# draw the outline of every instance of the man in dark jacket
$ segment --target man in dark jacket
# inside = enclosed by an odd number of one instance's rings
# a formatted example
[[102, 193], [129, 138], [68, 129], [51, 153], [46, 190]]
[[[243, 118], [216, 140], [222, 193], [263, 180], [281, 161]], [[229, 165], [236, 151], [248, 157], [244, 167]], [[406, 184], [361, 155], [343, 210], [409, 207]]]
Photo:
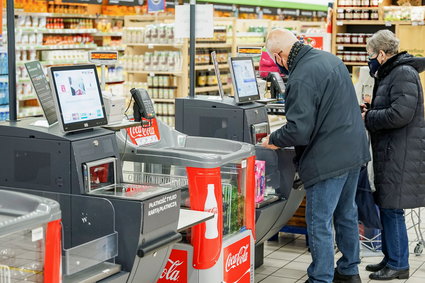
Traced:
[[[286, 89], [286, 112], [287, 124], [264, 140], [263, 146], [274, 149], [295, 146], [297, 168], [306, 189], [306, 218], [312, 262], [308, 268], [309, 282], [361, 282], [358, 272], [359, 256], [359, 241], [357, 209], [355, 202], [355, 196], [360, 167], [370, 160], [365, 130], [353, 85], [346, 67], [341, 60], [329, 53], [314, 49], [299, 42], [291, 32], [279, 29], [270, 32], [267, 41], [267, 50], [283, 73], [290, 73]], [[343, 255], [337, 262], [337, 267], [334, 271], [334, 251], [332, 218], [336, 233], [336, 242]]]
[[372, 149], [373, 153], [374, 181], [376, 189], [375, 198], [380, 209], [382, 226], [382, 250], [385, 258], [378, 264], [369, 265], [365, 268], [376, 273], [370, 274], [370, 278], [376, 280], [405, 279], [409, 278], [408, 247], [408, 241], [404, 213], [403, 209], [421, 207], [425, 206], [425, 129], [423, 91], [419, 77], [419, 73], [425, 70], [425, 58], [416, 58], [404, 52], [398, 53], [399, 41], [390, 30], [381, 30], [373, 35], [368, 42], [369, 64], [371, 74], [375, 79], [375, 83], [371, 109], [364, 113], [366, 126], [371, 135]]

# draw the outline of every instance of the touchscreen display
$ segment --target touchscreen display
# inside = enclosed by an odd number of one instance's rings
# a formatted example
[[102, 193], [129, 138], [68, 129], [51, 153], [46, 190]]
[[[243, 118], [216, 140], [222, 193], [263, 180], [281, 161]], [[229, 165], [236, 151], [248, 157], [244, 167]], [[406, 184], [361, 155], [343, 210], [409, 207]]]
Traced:
[[234, 77], [234, 82], [236, 85], [237, 94], [240, 98], [244, 97], [257, 96], [259, 95], [258, 87], [257, 87], [255, 71], [252, 62], [250, 58], [246, 60], [231, 60], [232, 64]]
[[52, 72], [54, 79], [54, 84], [62, 114], [63, 124], [69, 124], [104, 118], [104, 113], [102, 107], [101, 95], [97, 81], [95, 69], [91, 68], [86, 69], [66, 70], [56, 70]]

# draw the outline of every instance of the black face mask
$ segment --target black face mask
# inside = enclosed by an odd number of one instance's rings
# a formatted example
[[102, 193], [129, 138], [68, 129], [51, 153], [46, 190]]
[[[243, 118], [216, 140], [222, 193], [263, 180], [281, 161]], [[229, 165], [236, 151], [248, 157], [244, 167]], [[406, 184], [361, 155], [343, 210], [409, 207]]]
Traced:
[[288, 68], [287, 70], [284, 66], [283, 66], [278, 63], [277, 64], [277, 60], [275, 60], [275, 64], [278, 66], [280, 73], [286, 75], [284, 76], [288, 76], [289, 74]]
[[289, 71], [284, 67], [280, 65], [277, 63], [275, 64], [278, 66], [280, 73], [281, 73], [287, 76], [289, 75]]
[[381, 65], [377, 59], [378, 58], [373, 58], [375, 59], [370, 59], [368, 60], [368, 64], [370, 71], [370, 75], [373, 79], [374, 78], [376, 77], [376, 73], [380, 67]]

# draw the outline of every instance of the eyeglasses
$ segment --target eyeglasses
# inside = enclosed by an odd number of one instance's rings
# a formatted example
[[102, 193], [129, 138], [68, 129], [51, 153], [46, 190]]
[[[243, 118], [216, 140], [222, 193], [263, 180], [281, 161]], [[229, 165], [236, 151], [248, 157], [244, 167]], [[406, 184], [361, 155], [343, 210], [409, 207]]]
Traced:
[[[375, 53], [372, 54], [367, 56], [368, 61], [369, 60], [377, 58], [377, 54]], [[376, 55], [376, 57], [375, 58], [371, 58], [374, 57], [374, 56]]]

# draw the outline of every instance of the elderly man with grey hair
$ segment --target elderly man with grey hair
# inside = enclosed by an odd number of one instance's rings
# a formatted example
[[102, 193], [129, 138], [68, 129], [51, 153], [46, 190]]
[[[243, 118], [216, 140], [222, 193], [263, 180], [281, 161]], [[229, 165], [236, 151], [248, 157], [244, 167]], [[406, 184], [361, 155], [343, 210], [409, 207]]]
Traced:
[[370, 74], [375, 80], [371, 109], [364, 109], [363, 115], [366, 127], [370, 132], [373, 156], [374, 180], [376, 189], [375, 198], [380, 209], [382, 228], [382, 249], [384, 257], [380, 263], [367, 265], [366, 270], [373, 272], [369, 277], [374, 280], [409, 279], [408, 242], [404, 213], [403, 209], [421, 207], [425, 206], [425, 129], [423, 91], [419, 77], [419, 73], [425, 70], [425, 58], [416, 58], [405, 52], [399, 53], [399, 41], [390, 30], [380, 30], [368, 40], [366, 48], [369, 55], [369, 62]]
[[[295, 146], [297, 169], [306, 189], [306, 216], [308, 240], [312, 258], [312, 262], [307, 270], [309, 278], [306, 282], [337, 282], [361, 283], [358, 270], [359, 252], [358, 219], [355, 198], [360, 167], [370, 160], [365, 130], [355, 92], [347, 68], [340, 59], [330, 53], [314, 49], [299, 42], [290, 31], [277, 29], [269, 33], [267, 40], [267, 50], [281, 71], [289, 74], [286, 90], [286, 112], [287, 124], [264, 139], [263, 146], [274, 149], [281, 147]], [[337, 245], [342, 254], [334, 270], [334, 238], [332, 225], [335, 229]]]

